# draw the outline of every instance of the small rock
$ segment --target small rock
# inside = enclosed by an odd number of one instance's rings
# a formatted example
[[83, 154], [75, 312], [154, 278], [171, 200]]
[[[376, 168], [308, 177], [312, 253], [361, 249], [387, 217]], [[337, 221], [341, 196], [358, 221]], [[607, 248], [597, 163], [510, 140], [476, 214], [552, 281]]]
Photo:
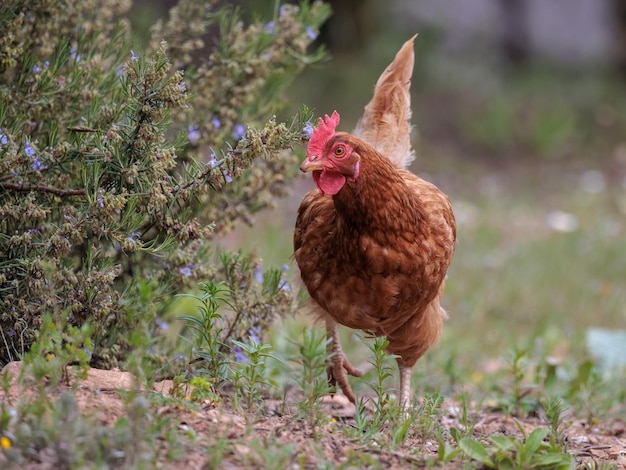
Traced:
[[575, 444], [588, 444], [590, 443], [590, 439], [586, 436], [585, 435], [582, 435], [578, 436], [574, 436], [570, 438], [570, 441]]

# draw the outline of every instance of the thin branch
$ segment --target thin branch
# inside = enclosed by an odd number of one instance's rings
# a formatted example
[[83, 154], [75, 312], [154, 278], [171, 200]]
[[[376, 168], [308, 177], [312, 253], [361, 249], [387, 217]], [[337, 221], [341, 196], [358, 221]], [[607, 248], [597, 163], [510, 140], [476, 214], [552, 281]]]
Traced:
[[43, 185], [36, 185], [25, 183], [0, 182], [0, 187], [7, 189], [10, 189], [23, 192], [28, 192], [33, 191], [38, 192], [51, 193], [62, 197], [81, 196], [85, 196], [86, 193], [84, 189], [61, 189]]

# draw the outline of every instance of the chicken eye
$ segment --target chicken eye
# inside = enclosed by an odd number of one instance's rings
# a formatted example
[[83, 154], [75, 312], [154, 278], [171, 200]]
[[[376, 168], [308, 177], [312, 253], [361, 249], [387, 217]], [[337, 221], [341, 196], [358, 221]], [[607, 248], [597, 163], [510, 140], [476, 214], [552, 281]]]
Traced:
[[340, 157], [344, 156], [345, 152], [345, 147], [343, 146], [339, 146], [335, 148], [334, 153], [336, 156]]

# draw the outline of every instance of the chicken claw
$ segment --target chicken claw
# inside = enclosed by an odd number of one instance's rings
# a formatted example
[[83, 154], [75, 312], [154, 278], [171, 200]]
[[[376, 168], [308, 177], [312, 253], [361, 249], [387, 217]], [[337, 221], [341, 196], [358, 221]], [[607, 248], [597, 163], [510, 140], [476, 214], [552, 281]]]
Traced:
[[362, 372], [356, 368], [349, 362], [342, 349], [336, 322], [329, 319], [327, 322], [327, 335], [331, 340], [329, 344], [329, 352], [332, 354], [330, 359], [331, 363], [328, 369], [328, 376], [330, 385], [334, 387], [338, 384], [346, 397], [354, 404], [356, 404], [356, 397], [352, 390], [347, 378], [347, 374], [357, 377], [361, 376]]

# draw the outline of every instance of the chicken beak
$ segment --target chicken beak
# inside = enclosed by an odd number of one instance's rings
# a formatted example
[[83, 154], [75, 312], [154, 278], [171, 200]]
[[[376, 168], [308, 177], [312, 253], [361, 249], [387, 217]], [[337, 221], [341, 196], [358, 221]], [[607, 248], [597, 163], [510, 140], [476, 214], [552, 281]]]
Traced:
[[324, 169], [323, 165], [318, 159], [318, 157], [315, 156], [311, 157], [307, 157], [302, 163], [300, 167], [301, 172], [307, 172], [319, 170], [320, 171]]

